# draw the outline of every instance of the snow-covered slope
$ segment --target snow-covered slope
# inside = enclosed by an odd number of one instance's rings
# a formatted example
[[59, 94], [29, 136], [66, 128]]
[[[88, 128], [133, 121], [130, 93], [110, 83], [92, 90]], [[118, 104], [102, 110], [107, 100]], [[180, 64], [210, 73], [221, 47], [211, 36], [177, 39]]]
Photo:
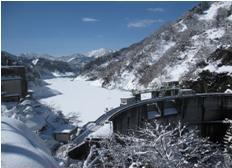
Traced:
[[[25, 124], [28, 128], [34, 132], [38, 133], [38, 134], [42, 140], [43, 139], [48, 149], [54, 150], [55, 147], [57, 147], [58, 143], [54, 138], [53, 133], [54, 130], [68, 126], [73, 125], [77, 125], [76, 121], [70, 122], [69, 123], [68, 118], [73, 116], [66, 117], [65, 119], [61, 112], [62, 111], [55, 110], [51, 104], [47, 105], [44, 105], [38, 102], [36, 99], [28, 97], [29, 98], [27, 98], [20, 102], [2, 102], [1, 107], [1, 113], [2, 117], [14, 118], [15, 119], [19, 120]], [[37, 98], [45, 97], [54, 96], [61, 93], [58, 92], [45, 87], [41, 87], [43, 88], [38, 88], [33, 91], [38, 92], [42, 91], [41, 95], [40, 93], [36, 93], [34, 96]]]
[[198, 77], [191, 80], [187, 80], [182, 82], [183, 87], [190, 88], [191, 88], [198, 92], [224, 92], [228, 89], [231, 90], [232, 88], [232, 47], [228, 47], [230, 48], [222, 48], [216, 49], [216, 51], [211, 54], [210, 55], [207, 59], [200, 62], [196, 65], [196, 71], [192, 74]]
[[2, 50], [2, 55], [1, 59], [2, 61], [1, 65], [22, 65], [26, 67], [26, 71], [27, 79], [30, 81], [34, 81], [40, 78], [45, 77], [69, 76], [74, 76], [78, 69], [74, 67], [68, 63], [61, 60], [58, 60], [51, 56], [47, 55], [47, 58], [41, 56], [37, 54], [34, 54], [30, 55], [30, 53], [25, 54], [21, 54], [21, 56], [16, 56], [7, 52], [3, 51]]
[[15, 119], [7, 118], [2, 117], [1, 126], [1, 149], [2, 147], [1, 156], [1, 167], [4, 168], [27, 168], [31, 167], [36, 168], [58, 168], [58, 166], [56, 162], [52, 157], [50, 152], [48, 149], [39, 137], [38, 137], [29, 129], [21, 122]]
[[88, 57], [92, 57], [96, 58], [101, 57], [105, 55], [107, 55], [114, 52], [112, 49], [101, 48], [99, 49], [93, 50], [89, 52], [86, 54]]
[[83, 54], [77, 53], [65, 56], [58, 57], [58, 60], [67, 62], [70, 65], [75, 69], [76, 69], [77, 73], [88, 63], [95, 60], [97, 58], [104, 56], [113, 52], [115, 52], [114, 51], [110, 49], [101, 48], [99, 49], [88, 52], [85, 54]]
[[32, 59], [28, 59], [28, 61], [33, 67], [35, 69], [39, 72], [42, 77], [50, 77], [67, 76], [74, 76], [77, 70], [68, 63], [63, 61], [52, 59], [54, 60], [43, 58], [36, 58]]
[[65, 56], [58, 57], [58, 60], [66, 62], [74, 67], [75, 69], [79, 70], [81, 68], [87, 63], [95, 59], [93, 57], [89, 57], [83, 54], [76, 53], [74, 54], [73, 54]]
[[[150, 36], [139, 42], [115, 52], [99, 58], [87, 64], [82, 72], [81, 77], [90, 80], [102, 81], [99, 85], [110, 88], [117, 87], [125, 89], [141, 89], [151, 87], [158, 87], [160, 83], [166, 81], [195, 79], [198, 75], [198, 69], [197, 64], [205, 60], [218, 48], [223, 48], [227, 49], [232, 43], [232, 23], [231, 19], [232, 15], [232, 1], [226, 1], [224, 2], [202, 2], [173, 23], [164, 26]], [[223, 66], [221, 69], [214, 69], [219, 73], [223, 71], [224, 72]]]
[[[106, 55], [113, 52], [113, 50], [102, 48], [100, 48], [100, 49], [89, 52], [85, 55], [86, 54], [74, 53], [74, 54], [57, 57], [47, 54], [39, 54], [30, 52], [26, 53], [23, 53], [18, 56], [9, 53], [5, 51], [2, 51], [2, 65], [8, 65], [10, 62], [10, 65], [23, 65], [27, 67], [28, 71], [29, 72], [33, 71], [34, 75], [40, 78], [41, 77], [53, 77], [70, 76], [74, 76], [79, 73], [80, 69], [84, 67], [83, 66], [99, 57]], [[34, 79], [33, 75], [30, 75], [29, 80]]]

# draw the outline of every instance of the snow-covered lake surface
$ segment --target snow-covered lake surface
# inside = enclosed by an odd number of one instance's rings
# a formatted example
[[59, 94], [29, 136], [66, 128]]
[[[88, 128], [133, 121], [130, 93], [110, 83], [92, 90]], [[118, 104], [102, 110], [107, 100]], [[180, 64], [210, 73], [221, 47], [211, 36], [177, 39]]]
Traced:
[[80, 122], [81, 120], [80, 126], [90, 121], [94, 121], [106, 111], [106, 108], [110, 109], [120, 106], [120, 98], [129, 96], [132, 94], [129, 92], [116, 89], [112, 90], [105, 89], [92, 84], [91, 82], [78, 80], [73, 80], [70, 78], [55, 78], [53, 79], [44, 80], [50, 85], [45, 86], [54, 91], [60, 94], [55, 94], [49, 97], [43, 98], [40, 99], [40, 102], [54, 106], [55, 109], [61, 110], [64, 115], [68, 116], [72, 113], [77, 113], [80, 117]]

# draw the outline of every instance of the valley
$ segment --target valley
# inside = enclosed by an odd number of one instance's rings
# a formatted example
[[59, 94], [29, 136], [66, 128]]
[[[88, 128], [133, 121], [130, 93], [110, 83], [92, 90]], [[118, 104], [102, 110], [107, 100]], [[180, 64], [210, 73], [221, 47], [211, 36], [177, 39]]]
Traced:
[[[72, 20], [74, 13], [65, 19], [59, 19], [53, 12], [49, 24], [58, 21], [57, 25], [61, 24], [60, 35], [65, 35], [64, 39], [56, 40], [52, 45], [46, 40], [30, 47], [40, 52], [23, 52], [16, 54], [2, 48], [1, 55], [1, 79], [2, 97], [1, 108], [2, 124], [3, 168], [14, 168], [18, 163], [20, 168], [28, 167], [43, 168], [47, 167], [56, 168], [97, 168], [102, 167], [109, 168], [113, 167], [184, 168], [192, 167], [217, 168], [221, 167], [228, 168], [232, 167], [232, 36], [232, 1], [219, 1], [217, 2], [200, 2], [190, 9], [183, 3], [184, 13], [176, 18], [170, 16], [170, 12], [179, 12], [171, 6], [179, 5], [175, 4], [162, 5], [164, 8], [150, 8], [149, 3], [144, 1], [146, 8], [142, 9], [134, 3], [134, 12], [129, 17], [121, 15], [130, 11], [111, 13], [107, 6], [111, 6], [112, 10], [122, 3], [112, 6], [113, 2], [104, 6], [93, 4], [99, 11], [95, 13], [100, 18], [79, 16], [77, 20]], [[117, 48], [118, 39], [127, 41], [134, 33], [132, 39], [147, 32], [139, 41], [134, 41], [123, 48]], [[58, 16], [75, 12], [75, 16], [79, 14], [86, 14], [87, 10], [71, 10], [70, 5], [64, 13], [57, 11]], [[55, 53], [72, 53], [52, 55], [48, 53], [42, 54], [41, 46], [44, 42], [46, 50]], [[48, 32], [52, 30], [48, 36], [60, 28], [53, 25]], [[108, 40], [118, 49], [103, 48], [109, 46]], [[78, 9], [82, 5], [74, 3], [73, 7]], [[109, 12], [109, 16], [102, 12], [104, 8]], [[119, 21], [116, 30], [113, 21]], [[45, 32], [44, 27], [35, 33]], [[43, 16], [39, 23], [47, 20]], [[16, 162], [11, 164], [11, 156]], [[60, 9], [67, 6], [58, 5]], [[25, 47], [29, 51], [30, 45]], [[151, 18], [146, 19], [149, 13]], [[131, 4], [127, 1], [124, 5]], [[19, 47], [17, 51], [23, 50]], [[66, 25], [66, 21], [71, 22]], [[86, 50], [90, 48], [95, 50]]]
[[[56, 95], [46, 98], [38, 99], [42, 103], [48, 104], [52, 106], [57, 110], [62, 111], [63, 115], [68, 117], [73, 114], [77, 115], [80, 121], [79, 126], [83, 125], [90, 121], [94, 121], [106, 111], [119, 106], [120, 104], [120, 98], [127, 97], [131, 97], [131, 92], [119, 90], [119, 89], [110, 90], [100, 87], [94, 83], [78, 79], [68, 78], [58, 78], [48, 79], [44, 81], [49, 84], [46, 86], [51, 89], [59, 92], [60, 94]], [[36, 91], [35, 94], [36, 96]]]

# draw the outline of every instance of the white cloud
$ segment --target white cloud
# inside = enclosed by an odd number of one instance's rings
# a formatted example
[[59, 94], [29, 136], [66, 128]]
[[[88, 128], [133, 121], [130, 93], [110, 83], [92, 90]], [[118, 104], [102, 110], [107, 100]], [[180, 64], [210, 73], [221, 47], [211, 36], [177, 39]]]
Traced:
[[140, 20], [128, 23], [128, 27], [132, 27], [137, 28], [147, 27], [153, 24], [154, 23], [162, 22], [164, 21], [160, 19], [154, 20], [156, 19], [142, 19], [144, 20]]
[[154, 12], [163, 12], [166, 11], [162, 8], [148, 8], [147, 11]]
[[85, 17], [81, 19], [83, 20], [81, 21], [86, 22], [98, 22], [99, 20], [95, 18]]

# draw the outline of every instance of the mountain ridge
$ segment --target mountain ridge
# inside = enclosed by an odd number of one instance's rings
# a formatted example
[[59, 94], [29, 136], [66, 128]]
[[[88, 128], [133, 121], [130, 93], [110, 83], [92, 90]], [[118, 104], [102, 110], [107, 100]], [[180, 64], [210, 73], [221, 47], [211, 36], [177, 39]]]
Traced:
[[200, 62], [205, 60], [217, 49], [221, 47], [226, 48], [232, 44], [232, 2], [226, 1], [228, 2], [204, 2], [195, 7], [187, 12], [181, 17], [175, 21], [162, 27], [157, 31], [143, 40], [106, 56], [92, 61], [86, 64], [78, 78], [83, 78], [89, 80], [98, 80], [101, 86], [108, 88], [120, 88], [128, 90], [135, 89], [139, 89], [159, 87], [161, 83], [165, 81], [188, 80], [196, 78], [199, 70], [196, 65]]
[[[10, 53], [6, 51], [1, 51], [2, 57], [2, 65], [22, 65], [26, 66], [27, 70], [30, 71], [29, 74], [28, 79], [34, 81], [37, 79], [64, 76], [76, 76], [79, 72], [82, 67], [87, 63], [93, 60], [97, 57], [100, 57], [109, 53], [114, 50], [100, 48], [102, 49], [90, 51], [92, 55], [90, 56], [78, 53], [71, 54], [69, 55], [56, 57], [49, 54], [41, 54], [30, 52], [19, 54], [18, 56]], [[36, 78], [34, 78], [32, 74], [34, 74]]]

